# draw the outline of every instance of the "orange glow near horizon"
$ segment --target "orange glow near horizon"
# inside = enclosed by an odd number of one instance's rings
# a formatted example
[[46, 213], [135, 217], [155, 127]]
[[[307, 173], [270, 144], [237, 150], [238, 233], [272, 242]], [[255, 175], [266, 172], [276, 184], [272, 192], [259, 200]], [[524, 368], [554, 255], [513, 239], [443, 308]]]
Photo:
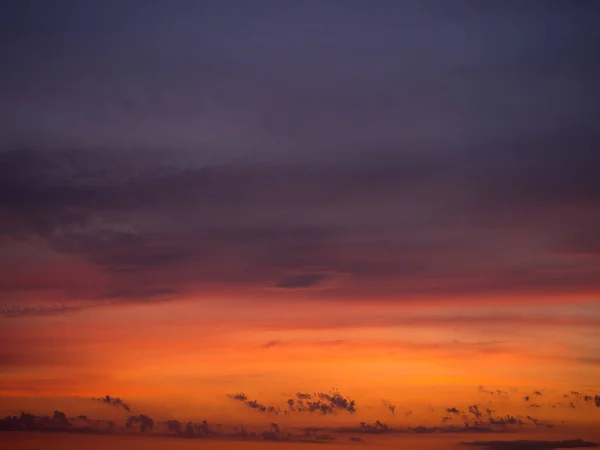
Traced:
[[[166, 414], [202, 416], [204, 411], [225, 420], [261, 421], [261, 415], [227, 397], [241, 391], [266, 403], [284, 406], [286, 395], [302, 392], [329, 391], [333, 386], [358, 402], [358, 414], [338, 417], [335, 421], [374, 420], [385, 416], [380, 399], [392, 400], [415, 414], [402, 420], [407, 423], [440, 419], [429, 410], [490, 400], [476, 390], [479, 385], [511, 390], [511, 400], [490, 399], [512, 412], [527, 411], [522, 399], [527, 391], [543, 390], [559, 404], [563, 392], [599, 390], [600, 366], [597, 359], [599, 341], [593, 338], [600, 317], [596, 306], [584, 303], [547, 306], [505, 306], [504, 315], [494, 314], [494, 307], [484, 304], [465, 312], [460, 305], [447, 304], [445, 308], [426, 305], [392, 309], [361, 302], [341, 309], [334, 303], [322, 303], [320, 309], [265, 301], [232, 307], [235, 301], [219, 308], [214, 302], [171, 302], [146, 306], [105, 306], [61, 315], [2, 318], [2, 334], [14, 338], [4, 352], [1, 392], [5, 409], [26, 397], [55, 399], [90, 398], [108, 393], [145, 405], [146, 410]], [[568, 414], [572, 420], [588, 420], [592, 410]], [[80, 414], [91, 406], [84, 401], [71, 403]], [[566, 412], [564, 408], [548, 412], [548, 417], [559, 417]], [[314, 420], [301, 415], [293, 418], [303, 423]]]

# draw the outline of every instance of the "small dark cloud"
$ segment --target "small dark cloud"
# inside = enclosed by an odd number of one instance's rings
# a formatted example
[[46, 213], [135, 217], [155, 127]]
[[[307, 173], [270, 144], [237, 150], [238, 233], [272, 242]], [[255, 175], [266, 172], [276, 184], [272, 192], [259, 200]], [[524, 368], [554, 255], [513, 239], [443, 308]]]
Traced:
[[248, 398], [246, 394], [242, 393], [240, 393], [231, 395], [228, 396], [234, 400], [243, 402], [247, 401]]
[[268, 413], [277, 415], [282, 412], [279, 407], [266, 405], [256, 400], [250, 400], [245, 393], [239, 393], [238, 394], [228, 395], [228, 397], [232, 399], [240, 402], [244, 404], [248, 407], [261, 413]]
[[507, 425], [515, 425], [520, 426], [525, 425], [523, 421], [520, 417], [516, 417], [511, 415], [505, 415], [507, 416], [495, 417], [490, 417], [488, 420], [491, 425], [497, 425], [503, 427]]
[[392, 431], [387, 424], [378, 420], [371, 424], [364, 422], [360, 422], [360, 431], [364, 433], [373, 433], [377, 434]]
[[283, 279], [275, 283], [272, 287], [279, 289], [305, 289], [318, 287], [323, 285], [323, 283], [331, 278], [330, 275], [319, 273], [310, 273], [306, 274], [303, 274], [291, 276]]
[[395, 415], [396, 405], [393, 404], [388, 400], [383, 399], [381, 400], [384, 407], [393, 415]]
[[104, 397], [94, 398], [91, 399], [97, 401], [98, 401], [108, 405], [119, 407], [128, 412], [130, 412], [131, 411], [130, 406], [118, 397], [112, 397], [109, 395], [105, 395]]
[[262, 345], [261, 347], [266, 349], [274, 347], [282, 344], [282, 341], [280, 340], [271, 340]]
[[532, 423], [537, 426], [541, 425], [540, 424], [540, 421], [538, 419], [534, 418], [533, 417], [528, 415], [526, 418]]
[[597, 447], [598, 444], [580, 439], [574, 439], [576, 440], [553, 441], [520, 440], [510, 441], [484, 441], [464, 442], [461, 444], [465, 445], [483, 447], [493, 450], [541, 450], [567, 448], [578, 448]]
[[[499, 389], [492, 390], [484, 388], [483, 386], [478, 386], [478, 392], [488, 394], [492, 396], [497, 396], [504, 399], [508, 399], [510, 394], [506, 391]], [[501, 343], [501, 341], [488, 341], [490, 342], [485, 342], [474, 344], [472, 345], [478, 345], [493, 346]]]
[[468, 411], [472, 414], [478, 419], [482, 417], [483, 415], [479, 409], [478, 405], [471, 405], [469, 406], [468, 407]]
[[175, 295], [185, 292], [181, 289], [173, 287], [161, 287], [157, 286], [149, 287], [140, 286], [138, 287], [112, 291], [108, 292], [94, 298], [99, 300], [110, 301], [110, 300], [133, 301], [143, 300], [145, 302], [157, 302], [169, 300]]

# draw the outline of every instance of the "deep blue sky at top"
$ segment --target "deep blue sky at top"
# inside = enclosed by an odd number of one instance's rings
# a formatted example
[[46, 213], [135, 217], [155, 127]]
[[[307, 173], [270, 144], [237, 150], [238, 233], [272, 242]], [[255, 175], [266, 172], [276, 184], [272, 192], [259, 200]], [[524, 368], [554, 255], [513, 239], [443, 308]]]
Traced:
[[598, 57], [600, 6], [594, 1], [500, 2], [458, 1], [232, 1], [21, 1], [2, 1], [0, 51], [1, 149], [107, 148], [120, 150], [143, 149], [184, 149], [194, 151], [197, 157], [217, 161], [236, 159], [294, 161], [300, 159], [313, 161], [359, 151], [364, 147], [389, 150], [444, 151], [535, 137], [550, 133], [566, 133], [594, 125], [598, 118]]

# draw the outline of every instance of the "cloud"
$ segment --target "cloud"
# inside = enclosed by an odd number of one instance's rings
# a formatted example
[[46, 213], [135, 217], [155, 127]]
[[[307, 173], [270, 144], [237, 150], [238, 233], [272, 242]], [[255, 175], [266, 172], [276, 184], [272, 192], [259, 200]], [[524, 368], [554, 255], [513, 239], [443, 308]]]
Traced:
[[[281, 323], [272, 321], [261, 324], [257, 321], [260, 326], [267, 325], [273, 329], [291, 328], [297, 330], [319, 330], [331, 328], [334, 323], [337, 328], [399, 327], [414, 328], [432, 326], [455, 326], [478, 327], [484, 328], [489, 327], [505, 327], [514, 324], [530, 328], [543, 328], [548, 326], [557, 327], [575, 327], [595, 328], [600, 326], [600, 318], [592, 316], [585, 317], [579, 316], [564, 316], [544, 314], [537, 315], [533, 314], [524, 315], [520, 314], [480, 314], [451, 313], [443, 315], [409, 315], [405, 314], [401, 315], [390, 314], [383, 316], [379, 315], [373, 316], [366, 314], [359, 320], [352, 318], [345, 320], [338, 317], [332, 318], [326, 315], [313, 317], [309, 320], [299, 317], [290, 324], [281, 325]], [[498, 343], [489, 343], [488, 347], [506, 345]], [[474, 348], [481, 347], [486, 348], [485, 344], [468, 346]], [[462, 344], [454, 340], [451, 344], [456, 347]], [[485, 392], [496, 395], [494, 391], [481, 390]], [[590, 365], [594, 362], [591, 357]]]
[[307, 273], [289, 276], [282, 279], [274, 284], [271, 288], [278, 289], [289, 289], [293, 290], [316, 289], [326, 289], [335, 287], [335, 282], [340, 280], [342, 276], [341, 274], [323, 272], [323, 273], [314, 272], [312, 273]]
[[[13, 255], [23, 255], [32, 242], [49, 253], [49, 267], [62, 265], [66, 259], [96, 275], [52, 279], [52, 288], [58, 298], [77, 298], [78, 309], [98, 303], [174, 299], [225, 288], [270, 295], [285, 291], [292, 295], [308, 295], [331, 299], [448, 297], [488, 294], [527, 294], [530, 298], [569, 293], [589, 294], [600, 290], [598, 258], [572, 258], [586, 248], [596, 247], [593, 233], [600, 218], [590, 206], [600, 200], [600, 188], [591, 169], [599, 156], [588, 145], [599, 137], [590, 130], [566, 129], [539, 136], [515, 137], [513, 142], [490, 142], [485, 152], [470, 147], [460, 150], [417, 152], [374, 143], [333, 149], [327, 159], [307, 162], [209, 164], [192, 152], [159, 153], [98, 151], [22, 150], [0, 152], [0, 238], [15, 247]], [[12, 315], [39, 314], [44, 308], [27, 309], [20, 296], [35, 284], [24, 278], [16, 285], [14, 273], [0, 274], [0, 291]], [[542, 234], [546, 247], [534, 247], [532, 237]], [[64, 312], [78, 310], [54, 307], [55, 300], [46, 308]], [[520, 148], [519, 153], [505, 154], [505, 148]], [[563, 144], [573, 149], [565, 160]], [[31, 270], [33, 261], [23, 263]]]
[[128, 412], [132, 411], [131, 410], [129, 405], [124, 402], [118, 397], [112, 397], [109, 395], [105, 395], [107, 396], [96, 398], [92, 398], [92, 400], [98, 401], [108, 405], [119, 407]]
[[488, 448], [494, 450], [539, 450], [548, 449], [571, 448], [576, 448], [597, 447], [598, 444], [591, 442], [584, 441], [580, 439], [573, 439], [575, 440], [553, 441], [531, 440], [495, 441], [485, 441], [463, 442], [462, 445], [476, 446]]
[[126, 423], [126, 428], [133, 429], [137, 425], [139, 425], [139, 430], [143, 433], [150, 430], [154, 429], [154, 420], [148, 416], [143, 414], [139, 414], [141, 415], [129, 416]]
[[[372, 423], [362, 422], [356, 427], [324, 428], [306, 428], [302, 434], [285, 431], [279, 423], [271, 422], [266, 430], [248, 431], [245, 426], [235, 427], [232, 432], [225, 426], [218, 424], [211, 424], [206, 420], [196, 423], [192, 421], [166, 420], [156, 420], [145, 414], [129, 415], [122, 425], [113, 421], [97, 420], [81, 415], [70, 418], [60, 411], [55, 411], [53, 416], [39, 416], [23, 413], [19, 416], [7, 416], [0, 420], [0, 430], [42, 431], [57, 430], [76, 433], [110, 434], [138, 432], [152, 435], [188, 438], [200, 438], [214, 436], [226, 439], [265, 440], [300, 442], [319, 442], [336, 439], [336, 435], [347, 433], [377, 434], [382, 433], [470, 433], [507, 432], [526, 425], [521, 419], [510, 415], [493, 417], [493, 411], [488, 408], [485, 420], [476, 405], [471, 405], [468, 410], [475, 416], [475, 420], [470, 421], [465, 417], [464, 426], [451, 425], [424, 427], [426, 426], [393, 428], [378, 420]], [[354, 402], [334, 390], [330, 393], [319, 393], [297, 392], [293, 401], [288, 401], [288, 412], [318, 412], [325, 414], [341, 411], [356, 412]], [[270, 408], [255, 400], [250, 400], [244, 393], [229, 395], [232, 400], [244, 403], [249, 407], [265, 413], [280, 409], [275, 407]], [[106, 396], [94, 400], [108, 404], [123, 407], [123, 402], [117, 398]], [[552, 424], [527, 416], [527, 420], [537, 427], [552, 427]], [[441, 418], [444, 423], [453, 420], [450, 416]], [[456, 408], [447, 408], [448, 412], [455, 414]], [[384, 400], [384, 406], [391, 404]], [[484, 445], [473, 442], [472, 445]], [[334, 432], [329, 435], [326, 431]]]
[[267, 348], [266, 349], [274, 347], [282, 344], [282, 341], [278, 340], [272, 340], [268, 342], [267, 342], [260, 347], [265, 348]]
[[472, 414], [478, 419], [482, 417], [483, 415], [480, 411], [478, 405], [471, 405], [469, 406], [468, 407], [468, 411]]
[[384, 407], [392, 413], [392, 415], [396, 415], [395, 414], [396, 405], [392, 404], [389, 400], [382, 399], [382, 403]]
[[[32, 21], [28, 8], [9, 7], [10, 64], [0, 88], [7, 106], [0, 108], [0, 203], [0, 235], [19, 243], [38, 239], [55, 252], [91, 265], [106, 277], [106, 284], [88, 281], [84, 295], [63, 279], [60, 293], [85, 301], [117, 292], [142, 302], [144, 287], [182, 297], [187, 293], [206, 295], [210, 287], [237, 287], [250, 294], [271, 287], [277, 293], [349, 299], [386, 298], [408, 303], [418, 296], [437, 297], [526, 294], [527, 298], [598, 292], [599, 216], [600, 185], [596, 172], [600, 138], [594, 118], [598, 64], [585, 56], [592, 53], [595, 31], [578, 25], [590, 17], [590, 6], [531, 8], [514, 21], [514, 6], [490, 7], [466, 14], [460, 32], [446, 29], [447, 11], [427, 6], [417, 22], [398, 5], [371, 12], [356, 4], [346, 23], [336, 23], [330, 10], [317, 10], [302, 19], [285, 11], [245, 10], [249, 17], [260, 17], [273, 35], [281, 35], [280, 28], [293, 30], [278, 47], [262, 41], [266, 34], [251, 31], [247, 40], [219, 6], [209, 7], [225, 25], [200, 26], [177, 16], [182, 29], [156, 46], [137, 41], [150, 22], [153, 34], [164, 37], [175, 12], [166, 5], [143, 13], [134, 30], [124, 24], [139, 11], [115, 15], [109, 6], [98, 6], [98, 30], [88, 31], [67, 27], [37, 32], [28, 39], [19, 31]], [[52, 42], [67, 43], [59, 59], [14, 57], [23, 53], [47, 55]], [[309, 42], [300, 43], [309, 17], [323, 17], [323, 31], [311, 30]], [[433, 52], [419, 34], [421, 29], [431, 29], [444, 50]], [[224, 52], [233, 35], [245, 45], [241, 51]], [[98, 49], [87, 62], [81, 62], [79, 46]], [[365, 14], [369, 16], [362, 38], [352, 31]], [[192, 59], [187, 41], [207, 42]], [[519, 77], [508, 77], [497, 68], [517, 65]], [[80, 11], [67, 11], [64, 20], [81, 23]], [[325, 273], [343, 274], [343, 283], [330, 282]], [[37, 84], [37, 74], [49, 71], [57, 75]], [[408, 26], [380, 27], [392, 17]], [[483, 42], [490, 51], [483, 55], [475, 42]], [[51, 18], [56, 12], [49, 6], [41, 16]], [[131, 77], [145, 80], [132, 88]], [[568, 96], [562, 86], [577, 86]], [[13, 306], [21, 301], [10, 291]], [[266, 61], [285, 61], [273, 68]], [[270, 83], [248, 81], [255, 76]], [[352, 57], [344, 49], [357, 49]]]
[[323, 274], [313, 273], [303, 274], [287, 278], [278, 282], [274, 286], [275, 288], [286, 289], [300, 289], [314, 287], [320, 285], [323, 281], [327, 279], [327, 276]]
[[[164, 154], [154, 157], [139, 152], [19, 151], [1, 153], [3, 183], [0, 187], [1, 234], [19, 248], [36, 238], [56, 255], [82, 260], [103, 275], [103, 282], [90, 282], [78, 291], [65, 279], [62, 290], [81, 299], [107, 298], [141, 301], [155, 293], [171, 298], [202, 290], [201, 286], [240, 286], [260, 292], [268, 285], [274, 290], [300, 291], [309, 290], [322, 297], [360, 298], [370, 295], [399, 297], [403, 294], [448, 296], [489, 292], [589, 292], [599, 288], [597, 259], [572, 260], [563, 256], [578, 251], [598, 219], [587, 206], [600, 198], [600, 189], [589, 171], [598, 155], [585, 149], [583, 140], [570, 161], [564, 162], [561, 147], [546, 136], [519, 143], [520, 158], [501, 158], [500, 148], [484, 152], [468, 149], [461, 152], [419, 153], [374, 148], [373, 153], [380, 156], [365, 163], [361, 150], [342, 150], [333, 160], [319, 165], [294, 164], [286, 166], [238, 163], [224, 166], [202, 164], [191, 156], [172, 155], [172, 160], [187, 160], [186, 164], [170, 164]], [[529, 234], [542, 232], [549, 243], [548, 249], [528, 248]], [[503, 241], [502, 254], [490, 243]], [[537, 163], [544, 147], [544, 165]], [[513, 181], [508, 189], [504, 180], [508, 175]], [[484, 239], [481, 229], [492, 229]], [[560, 275], [551, 271], [569, 269]], [[500, 228], [507, 232], [494, 236]], [[479, 227], [488, 223], [496, 228]]]
[[334, 414], [341, 411], [346, 411], [350, 413], [356, 412], [356, 404], [354, 400], [345, 397], [335, 390], [328, 393], [309, 393], [297, 392], [294, 398], [288, 398], [283, 409], [278, 406], [268, 406], [256, 400], [251, 400], [243, 393], [228, 395], [229, 398], [244, 403], [249, 407], [263, 413], [271, 413], [277, 415], [281, 413], [288, 414], [295, 412], [318, 412], [324, 415], [330, 414]]
[[38, 416], [31, 414], [22, 412], [19, 416], [8, 416], [0, 420], [0, 431], [15, 430], [38, 431], [56, 430], [63, 431], [68, 431], [73, 427], [71, 422], [62, 411], [55, 410], [52, 416]]
[[264, 405], [260, 402], [256, 400], [251, 400], [243, 393], [237, 393], [239, 394], [228, 395], [228, 397], [236, 401], [242, 402], [248, 407], [257, 411], [261, 413], [266, 413], [278, 415], [282, 412], [280, 408], [275, 406]]
[[516, 417], [511, 415], [506, 415], [508, 416], [500, 417], [490, 417], [489, 419], [489, 423], [493, 425], [498, 425], [502, 426], [511, 425], [517, 425], [519, 426], [524, 425], [523, 419], [522, 421], [520, 417]]
[[53, 315], [76, 312], [81, 310], [84, 307], [80, 305], [45, 305], [40, 305], [30, 306], [8, 305], [4, 305], [0, 306], [0, 315], [6, 317], [33, 316], [38, 316]]
[[240, 401], [243, 402], [247, 401], [248, 397], [243, 393], [237, 393], [239, 394], [235, 394], [228, 396], [234, 400]]
[[356, 412], [356, 406], [355, 401], [342, 396], [338, 391], [334, 390], [329, 393], [317, 393], [311, 394], [298, 392], [295, 399], [288, 399], [287, 404], [291, 411], [302, 412], [318, 412], [324, 415], [331, 414], [341, 411], [346, 411], [350, 413]]

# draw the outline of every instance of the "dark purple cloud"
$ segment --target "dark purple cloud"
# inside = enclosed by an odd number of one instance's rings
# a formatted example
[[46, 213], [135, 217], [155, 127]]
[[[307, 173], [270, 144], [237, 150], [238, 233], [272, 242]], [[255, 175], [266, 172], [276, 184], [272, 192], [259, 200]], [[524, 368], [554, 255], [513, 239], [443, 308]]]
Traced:
[[[573, 194], [552, 204], [555, 194], [533, 177], [529, 188], [537, 191], [535, 200], [515, 191], [512, 195], [502, 183], [491, 190], [485, 186], [501, 169], [452, 175], [450, 168], [429, 179], [404, 180], [402, 162], [385, 166], [371, 163], [359, 166], [275, 167], [254, 168], [246, 166], [223, 168], [189, 169], [174, 175], [133, 175], [124, 181], [108, 181], [108, 185], [88, 184], [67, 173], [57, 179], [38, 158], [50, 157], [33, 151], [29, 157], [31, 167], [40, 166], [40, 172], [29, 175], [6, 158], [5, 174], [19, 174], [20, 180], [6, 179], [0, 193], [3, 239], [15, 244], [36, 238], [55, 253], [85, 259], [109, 280], [105, 287], [92, 287], [85, 296], [97, 299], [167, 297], [194, 289], [201, 282], [285, 289], [318, 289], [318, 295], [342, 294], [349, 295], [438, 292], [444, 294], [496, 291], [514, 292], [598, 290], [598, 257], [577, 258], [578, 247], [565, 244], [580, 232], [600, 223], [600, 216], [585, 204], [600, 199], [595, 190]], [[76, 151], [71, 158], [66, 154], [53, 154], [54, 162], [65, 167], [70, 159], [89, 160], [90, 171], [105, 157]], [[545, 245], [534, 244], [530, 237], [542, 234]], [[389, 209], [404, 197], [405, 205]], [[535, 177], [534, 168], [522, 176]]]
[[[102, 302], [159, 300], [222, 288], [269, 289], [322, 297], [395, 297], [495, 293], [588, 293], [600, 290], [600, 229], [597, 132], [600, 67], [592, 47], [600, 37], [596, 24], [600, 9], [591, 2], [544, 5], [509, 2], [484, 6], [468, 1], [449, 9], [444, 2], [412, 3], [384, 2], [375, 8], [356, 1], [278, 5], [272, 2], [174, 5], [108, 1], [88, 8], [69, 1], [56, 5], [32, 0], [3, 3], [0, 12], [0, 56], [4, 66], [0, 79], [0, 239], [0, 246], [11, 249], [0, 277], [0, 293], [12, 315], [61, 310], [60, 306], [31, 307], [20, 302], [23, 291], [52, 291], [57, 298]], [[35, 281], [16, 277], [11, 268], [32, 241], [45, 252], [85, 264], [99, 279], [74, 285], [72, 280]]]

